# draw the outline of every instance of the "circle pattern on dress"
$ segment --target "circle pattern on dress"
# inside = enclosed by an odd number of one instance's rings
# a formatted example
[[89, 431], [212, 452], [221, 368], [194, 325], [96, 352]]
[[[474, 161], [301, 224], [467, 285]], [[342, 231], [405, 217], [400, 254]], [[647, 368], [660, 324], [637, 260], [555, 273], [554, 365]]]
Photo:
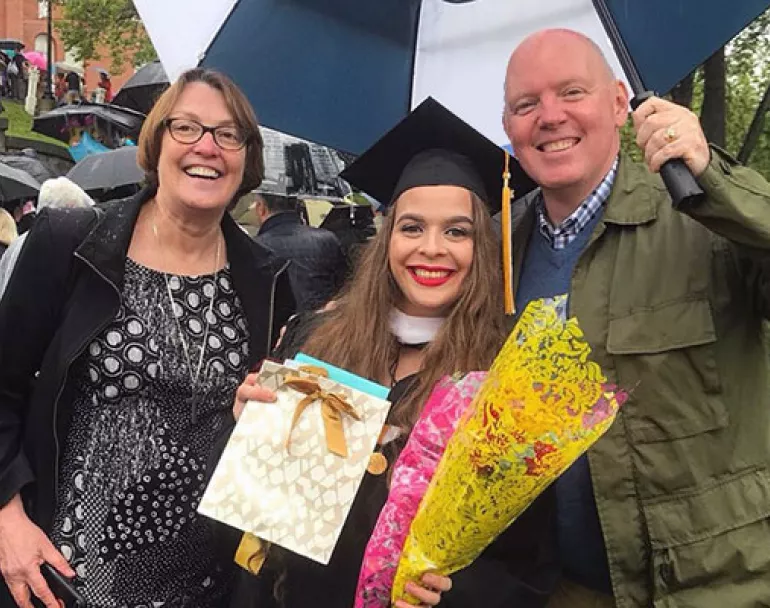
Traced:
[[[60, 468], [61, 474], [52, 539], [80, 576], [77, 583], [90, 606], [118, 606], [129, 608], [184, 606], [207, 608], [219, 607], [231, 564], [219, 564], [206, 520], [197, 516], [196, 509], [204, 489], [209, 451], [229, 414], [235, 390], [247, 371], [248, 331], [241, 304], [232, 286], [228, 267], [217, 275], [191, 277], [167, 276], [127, 260], [121, 306], [115, 319], [90, 343], [71, 370], [77, 394]], [[193, 383], [208, 321], [208, 334], [197, 386]], [[192, 424], [191, 405], [196, 398], [197, 422]]]

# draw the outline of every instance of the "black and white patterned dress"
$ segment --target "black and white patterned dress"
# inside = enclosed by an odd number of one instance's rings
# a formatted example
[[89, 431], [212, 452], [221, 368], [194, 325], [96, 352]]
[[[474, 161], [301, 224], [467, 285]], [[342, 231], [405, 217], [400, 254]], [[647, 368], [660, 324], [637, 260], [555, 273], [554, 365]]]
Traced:
[[[192, 385], [190, 369], [174, 318], [164, 275], [128, 260], [126, 264], [122, 302], [115, 320], [93, 340], [73, 368], [74, 410], [60, 466], [56, 514], [52, 539], [79, 575], [78, 585], [91, 608], [219, 607], [229, 592], [233, 562], [217, 563], [212, 543], [210, 522], [195, 513], [203, 491], [208, 453], [232, 405], [235, 390], [247, 372], [248, 328], [227, 267], [216, 275], [193, 277], [167, 275], [177, 317], [187, 343], [194, 377], [206, 324], [210, 324], [198, 386]], [[214, 293], [213, 313], [208, 311]], [[198, 413], [193, 415], [193, 399]]]

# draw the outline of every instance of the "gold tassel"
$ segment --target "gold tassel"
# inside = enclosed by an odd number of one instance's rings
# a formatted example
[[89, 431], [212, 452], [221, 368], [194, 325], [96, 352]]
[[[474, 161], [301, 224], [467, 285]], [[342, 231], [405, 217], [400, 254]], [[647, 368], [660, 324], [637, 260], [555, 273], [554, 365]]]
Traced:
[[509, 168], [510, 156], [506, 151], [505, 153], [502, 195], [502, 238], [504, 293], [504, 306], [505, 314], [512, 315], [515, 313], [515, 308], [513, 288], [512, 232], [511, 217], [511, 201], [513, 194], [509, 184], [510, 178], [510, 172]]

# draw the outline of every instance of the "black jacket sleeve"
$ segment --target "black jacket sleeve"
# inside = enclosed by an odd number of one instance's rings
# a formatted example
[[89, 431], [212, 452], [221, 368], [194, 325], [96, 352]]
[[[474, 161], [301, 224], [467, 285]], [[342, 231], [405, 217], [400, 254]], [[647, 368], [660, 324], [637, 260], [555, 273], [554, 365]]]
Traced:
[[444, 595], [440, 604], [442, 608], [539, 608], [545, 607], [561, 575], [556, 542], [555, 498], [552, 490], [548, 489], [499, 537], [485, 550], [473, 564], [452, 576], [453, 589]]
[[[40, 368], [49, 345], [56, 331], [67, 295], [74, 250], [87, 232], [96, 214], [82, 210], [43, 210], [37, 219], [23, 247], [7, 288], [0, 302], [0, 505], [4, 505], [26, 485], [34, 480], [33, 470], [22, 449], [22, 443], [28, 405], [36, 375]], [[34, 424], [48, 424], [45, 420]]]
[[341, 243], [333, 234], [334, 238], [333, 244], [331, 245], [332, 253], [332, 259], [335, 259], [333, 266], [335, 270], [334, 279], [333, 299], [340, 292], [350, 276], [352, 269], [350, 265], [350, 261], [346, 255]]

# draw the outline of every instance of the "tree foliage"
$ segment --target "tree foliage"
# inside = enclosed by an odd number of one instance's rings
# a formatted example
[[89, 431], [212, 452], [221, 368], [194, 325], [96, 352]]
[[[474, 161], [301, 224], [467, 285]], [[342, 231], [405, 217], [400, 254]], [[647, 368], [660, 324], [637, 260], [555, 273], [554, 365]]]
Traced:
[[61, 18], [56, 20], [56, 27], [65, 45], [79, 60], [87, 61], [103, 58], [105, 54], [110, 61], [111, 72], [118, 73], [127, 65], [138, 66], [156, 58], [156, 54], [145, 29], [131, 0], [54, 0], [61, 8]]
[[[724, 141], [727, 151], [736, 156], [743, 151], [742, 157], [749, 159], [747, 163], [770, 180], [770, 118], [767, 114], [767, 108], [762, 108], [761, 103], [770, 87], [770, 11], [769, 9], [727, 45], [724, 50], [724, 91], [715, 93], [724, 96], [724, 108], [719, 110], [720, 103], [713, 104], [717, 109], [709, 111], [709, 103], [705, 109], [708, 115], [704, 117], [704, 102], [705, 82], [703, 65], [671, 92], [671, 99], [688, 106], [701, 117], [703, 123], [712, 129], [715, 121], [724, 121]], [[623, 148], [639, 161], [643, 158], [641, 152], [636, 146], [633, 130], [629, 123], [622, 131]], [[755, 131], [747, 143], [751, 125], [755, 124]]]

